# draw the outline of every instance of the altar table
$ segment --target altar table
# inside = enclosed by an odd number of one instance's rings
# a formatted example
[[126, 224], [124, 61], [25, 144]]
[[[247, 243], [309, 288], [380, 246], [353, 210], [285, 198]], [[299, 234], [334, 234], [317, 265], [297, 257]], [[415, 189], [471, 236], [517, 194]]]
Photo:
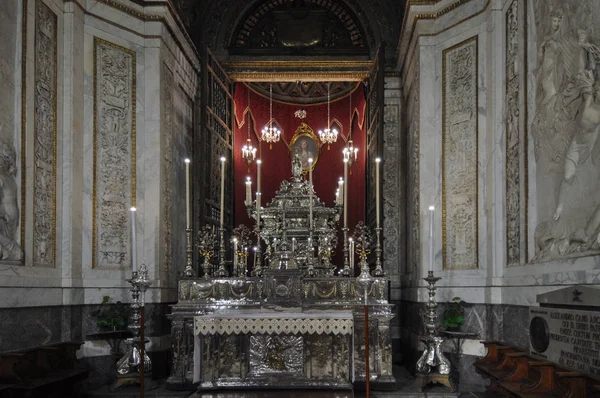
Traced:
[[199, 383], [199, 388], [236, 387], [291, 387], [352, 388], [354, 373], [352, 355], [354, 323], [352, 310], [330, 311], [269, 311], [263, 310], [242, 310], [198, 316], [194, 317], [194, 383]]

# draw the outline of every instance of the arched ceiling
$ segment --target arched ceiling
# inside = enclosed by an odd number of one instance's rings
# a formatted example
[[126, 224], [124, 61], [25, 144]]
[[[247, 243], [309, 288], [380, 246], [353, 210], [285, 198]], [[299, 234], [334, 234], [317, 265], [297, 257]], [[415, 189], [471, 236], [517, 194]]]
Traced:
[[387, 65], [393, 66], [405, 0], [197, 0], [173, 0], [186, 27], [199, 48], [206, 44], [220, 60], [247, 58], [284, 57], [291, 58], [314, 57], [373, 58], [380, 42], [384, 44]]
[[307, 105], [311, 104], [326, 103], [328, 99], [328, 86], [329, 84], [330, 100], [333, 101], [345, 97], [358, 88], [356, 82], [277, 82], [273, 83], [263, 82], [250, 82], [246, 84], [255, 92], [267, 98], [270, 96], [270, 88], [272, 87], [273, 100], [286, 103]]

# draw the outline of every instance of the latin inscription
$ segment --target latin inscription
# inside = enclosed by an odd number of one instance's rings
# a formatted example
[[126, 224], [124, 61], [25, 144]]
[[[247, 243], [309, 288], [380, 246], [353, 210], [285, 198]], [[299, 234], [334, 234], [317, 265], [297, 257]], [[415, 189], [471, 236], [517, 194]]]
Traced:
[[[585, 311], [574, 311], [558, 309], [543, 311], [535, 311], [535, 316], [544, 318], [548, 322], [550, 343], [548, 349], [542, 353], [538, 353], [532, 346], [531, 353], [542, 355], [548, 359], [570, 368], [595, 375], [600, 376], [600, 313]], [[532, 317], [534, 313], [532, 309], [531, 313]]]

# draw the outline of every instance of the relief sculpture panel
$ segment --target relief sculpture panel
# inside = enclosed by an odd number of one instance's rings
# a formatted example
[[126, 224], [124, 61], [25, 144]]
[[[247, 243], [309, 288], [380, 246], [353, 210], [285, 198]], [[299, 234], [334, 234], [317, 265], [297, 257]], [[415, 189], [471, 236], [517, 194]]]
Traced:
[[478, 150], [477, 139], [477, 38], [476, 36], [443, 51], [442, 80], [442, 128], [442, 228], [443, 240], [442, 245], [444, 270], [478, 269], [478, 248], [477, 217], [478, 207], [477, 154]]
[[399, 140], [399, 104], [386, 104], [384, 108], [384, 124], [383, 128], [384, 136], [383, 152], [385, 161], [383, 164], [383, 223], [385, 234], [385, 239], [383, 239], [383, 248], [384, 258], [386, 262], [386, 272], [391, 279], [395, 280], [400, 272], [399, 246], [400, 233], [399, 228], [400, 222], [401, 190], [399, 171], [399, 166], [400, 160], [399, 156], [400, 151], [398, 142]]
[[129, 267], [131, 263], [130, 232], [130, 207], [135, 204], [135, 52], [97, 38], [95, 38], [94, 47], [94, 175], [93, 198], [93, 266], [103, 268], [118, 268]]
[[413, 76], [409, 96], [410, 101], [408, 114], [411, 119], [409, 120], [410, 132], [409, 137], [410, 159], [409, 172], [410, 178], [409, 182], [410, 196], [409, 206], [410, 210], [411, 240], [409, 250], [409, 266], [408, 273], [415, 272], [419, 269], [420, 259], [420, 156], [420, 126], [419, 122], [420, 114], [420, 99], [419, 95], [420, 81], [420, 70], [419, 63], [415, 62], [413, 69]]
[[33, 226], [33, 265], [53, 266], [55, 262], [56, 191], [56, 119], [57, 97], [57, 17], [42, 1], [38, 0], [36, 4], [35, 51], [34, 123], [34, 140], [33, 144], [34, 158], [33, 187], [34, 191], [33, 212], [34, 221]]
[[598, 66], [600, 59], [600, 33], [597, 28], [597, 16], [600, 12], [600, 0], [581, 2], [567, 2], [556, 0], [543, 1], [537, 0], [533, 2], [535, 30], [530, 68], [535, 81], [535, 85], [530, 106], [532, 110], [531, 132], [536, 164], [535, 187], [537, 218], [534, 237], [535, 249], [534, 261], [545, 261], [560, 258], [597, 254], [600, 250], [600, 146], [597, 141], [600, 128], [600, 86]]
[[163, 82], [162, 86], [163, 92], [163, 99], [162, 116], [163, 130], [162, 137], [163, 141], [162, 146], [163, 157], [162, 162], [162, 177], [163, 188], [162, 192], [163, 198], [163, 223], [164, 243], [163, 268], [166, 270], [170, 269], [172, 264], [172, 257], [173, 235], [172, 237], [173, 224], [172, 220], [173, 214], [173, 131], [173, 92], [174, 84], [173, 73], [163, 64]]

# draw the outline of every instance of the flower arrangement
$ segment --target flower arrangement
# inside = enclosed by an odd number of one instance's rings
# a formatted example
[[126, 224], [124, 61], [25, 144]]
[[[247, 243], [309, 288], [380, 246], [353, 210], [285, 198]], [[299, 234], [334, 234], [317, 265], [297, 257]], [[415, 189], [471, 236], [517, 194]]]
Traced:
[[464, 322], [464, 309], [468, 304], [463, 300], [459, 297], [454, 297], [450, 303], [449, 301], [449, 307], [444, 312], [444, 316], [443, 325], [450, 329], [458, 329]]
[[110, 296], [103, 296], [100, 308], [93, 314], [98, 318], [97, 325], [100, 328], [106, 330], [121, 330], [126, 327], [128, 315], [127, 308], [120, 300], [113, 304], [110, 301]]

